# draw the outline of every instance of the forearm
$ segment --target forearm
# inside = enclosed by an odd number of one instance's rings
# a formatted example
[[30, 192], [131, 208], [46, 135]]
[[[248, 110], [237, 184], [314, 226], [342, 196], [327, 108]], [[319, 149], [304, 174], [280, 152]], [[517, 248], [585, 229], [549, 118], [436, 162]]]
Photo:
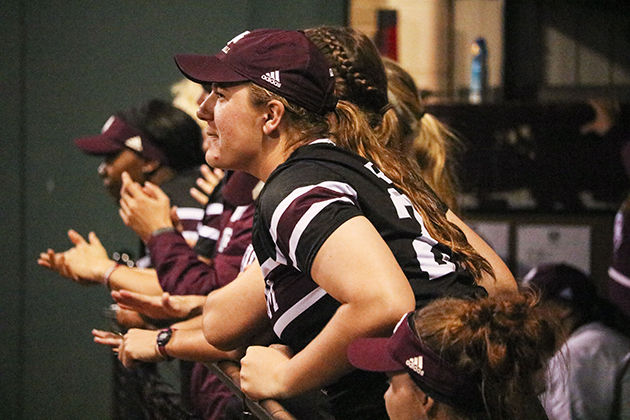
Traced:
[[391, 334], [394, 327], [402, 315], [399, 309], [392, 307], [389, 311], [384, 307], [384, 302], [374, 302], [370, 304], [365, 303], [361, 304], [342, 304], [327, 325], [314, 340], [301, 351], [291, 358], [283, 371], [283, 377], [278, 380], [283, 384], [284, 393], [273, 397], [280, 398], [287, 398], [328, 385], [352, 370], [347, 358], [346, 351], [350, 342], [357, 337], [376, 336], [387, 336]]
[[484, 258], [488, 261], [494, 272], [494, 277], [488, 273], [484, 272], [481, 279], [478, 279], [478, 284], [484, 287], [491, 296], [502, 291], [515, 291], [517, 287], [516, 281], [513, 275], [507, 266], [498, 254], [475, 232], [471, 228], [452, 212], [448, 210], [447, 215], [447, 219], [459, 227], [465, 235], [470, 245]]
[[240, 354], [237, 352], [227, 352], [219, 350], [207, 343], [200, 327], [195, 329], [175, 329], [171, 338], [165, 348], [168, 355], [174, 358], [190, 361], [205, 363], [215, 362], [221, 360], [238, 360]]
[[[202, 323], [202, 316], [201, 315], [173, 324], [172, 327], [180, 330], [185, 329], [189, 329], [193, 330], [196, 329], [200, 329], [203, 336], [203, 332], [201, 329], [203, 324]], [[205, 337], [204, 340], [205, 342]]]
[[[231, 350], [245, 345], [251, 342], [252, 338], [269, 325], [269, 321], [266, 311], [266, 305], [264, 293], [264, 281], [258, 264], [254, 263], [233, 281], [225, 286], [209, 294], [206, 300], [203, 312], [203, 330], [207, 341], [218, 348], [225, 350]], [[224, 322], [227, 318], [231, 322]]]
[[[159, 283], [164, 290], [172, 294], [184, 295], [189, 294], [206, 294], [222, 285], [218, 272], [215, 268], [213, 263], [208, 264], [200, 260], [194, 250], [190, 248], [181, 235], [175, 232], [166, 232], [151, 238], [147, 244], [151, 254], [153, 263], [156, 269]], [[231, 274], [233, 279], [238, 272], [237, 268]]]
[[163, 291], [158, 281], [156, 272], [152, 269], [143, 269], [131, 268], [120, 264], [111, 274], [109, 277], [109, 288], [113, 290], [125, 289], [130, 291], [152, 295], [160, 295]]

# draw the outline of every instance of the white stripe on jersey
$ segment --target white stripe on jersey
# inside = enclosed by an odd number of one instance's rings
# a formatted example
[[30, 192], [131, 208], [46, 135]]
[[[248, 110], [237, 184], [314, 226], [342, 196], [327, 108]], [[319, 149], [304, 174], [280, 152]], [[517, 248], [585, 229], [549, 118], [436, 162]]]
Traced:
[[197, 232], [198, 232], [199, 236], [213, 240], [217, 240], [219, 238], [220, 232], [218, 229], [214, 228], [204, 225], [203, 225], [198, 228]]
[[353, 204], [352, 200], [347, 197], [339, 197], [312, 204], [296, 224], [291, 234], [289, 244], [289, 257], [293, 263], [293, 266], [297, 268], [296, 253], [298, 244], [302, 234], [308, 226], [313, 218], [319, 214], [322, 210], [330, 204], [337, 201], [345, 201]]
[[204, 214], [204, 210], [200, 208], [188, 207], [179, 207], [177, 210], [178, 217], [182, 220], [202, 220]]
[[181, 233], [185, 240], [187, 241], [196, 242], [199, 236], [197, 232], [191, 231], [184, 231]]
[[609, 267], [608, 272], [609, 277], [616, 282], [626, 287], [630, 288], [630, 278], [626, 276], [614, 268], [613, 267]]
[[283, 331], [286, 327], [289, 324], [310, 307], [327, 294], [325, 290], [320, 287], [318, 287], [312, 291], [297, 302], [290, 308], [283, 313], [274, 324], [273, 329], [277, 336], [280, 337]]
[[270, 258], [265, 261], [265, 262], [261, 264], [261, 270], [263, 274], [264, 278], [266, 278], [269, 273], [274, 269], [280, 265], [279, 263]]
[[256, 255], [254, 251], [253, 245], [250, 243], [247, 247], [243, 255], [240, 266], [240, 272], [244, 271], [246, 268], [256, 260]]
[[245, 206], [240, 206], [236, 207], [232, 214], [230, 218], [230, 222], [234, 222], [241, 219], [242, 216], [249, 207], [249, 205], [243, 205]]
[[206, 215], [220, 215], [223, 211], [223, 204], [219, 203], [213, 203], [206, 207], [205, 212]]
[[[296, 189], [280, 202], [274, 211], [272, 216], [269, 231], [274, 243], [277, 244], [277, 233], [279, 221], [288, 207], [299, 197], [318, 187], [329, 189], [336, 192], [352, 196], [353, 198], [357, 198], [357, 193], [349, 184], [333, 181], [325, 181], [318, 184], [304, 186]], [[276, 260], [282, 263], [286, 263], [287, 259], [282, 253], [276, 244]]]

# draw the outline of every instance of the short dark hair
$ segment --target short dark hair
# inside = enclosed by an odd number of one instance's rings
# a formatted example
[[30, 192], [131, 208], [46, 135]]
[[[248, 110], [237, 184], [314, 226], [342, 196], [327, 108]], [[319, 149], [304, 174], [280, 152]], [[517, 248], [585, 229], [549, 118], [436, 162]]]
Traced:
[[165, 101], [157, 99], [152, 99], [137, 107], [121, 111], [117, 115], [130, 125], [143, 132], [158, 147], [163, 150], [168, 159], [170, 167], [177, 171], [193, 168], [204, 163], [204, 153], [202, 147], [203, 140], [201, 130], [196, 121], [183, 111]]

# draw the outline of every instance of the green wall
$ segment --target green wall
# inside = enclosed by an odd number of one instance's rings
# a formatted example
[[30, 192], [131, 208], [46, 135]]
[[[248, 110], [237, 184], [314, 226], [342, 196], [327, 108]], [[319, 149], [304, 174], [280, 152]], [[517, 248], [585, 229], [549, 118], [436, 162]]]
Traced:
[[5, 223], [1, 226], [0, 332], [3, 338], [0, 348], [0, 419], [76, 418], [97, 419], [110, 417], [110, 351], [93, 343], [90, 329], [108, 326], [100, 311], [111, 302], [107, 291], [97, 287], [80, 287], [37, 266], [36, 256], [48, 247], [61, 250], [69, 246], [65, 231], [72, 227], [84, 234], [93, 229], [109, 250], [125, 248], [135, 250], [137, 241], [118, 219], [115, 204], [105, 195], [95, 170], [100, 160], [82, 155], [72, 144], [72, 138], [95, 132], [114, 111], [132, 106], [152, 97], [169, 98], [168, 86], [181, 78], [171, 58], [179, 52], [208, 53], [220, 49], [226, 41], [246, 29], [262, 27], [300, 28], [322, 24], [344, 24], [346, 17], [346, 1], [161, 0], [57, 1], [6, 0], [0, 4], [0, 65], [2, 137], [0, 141], [0, 173], [4, 182], [0, 208]]

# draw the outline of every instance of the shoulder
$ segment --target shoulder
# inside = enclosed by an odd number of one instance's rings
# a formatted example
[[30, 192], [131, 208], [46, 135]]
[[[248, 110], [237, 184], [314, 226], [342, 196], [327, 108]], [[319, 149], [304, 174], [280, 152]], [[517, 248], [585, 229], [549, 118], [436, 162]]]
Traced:
[[598, 322], [593, 322], [580, 327], [571, 335], [567, 341], [567, 346], [571, 355], [575, 357], [582, 356], [586, 358], [591, 358], [601, 356], [622, 356], [630, 352], [630, 339], [610, 328]]

